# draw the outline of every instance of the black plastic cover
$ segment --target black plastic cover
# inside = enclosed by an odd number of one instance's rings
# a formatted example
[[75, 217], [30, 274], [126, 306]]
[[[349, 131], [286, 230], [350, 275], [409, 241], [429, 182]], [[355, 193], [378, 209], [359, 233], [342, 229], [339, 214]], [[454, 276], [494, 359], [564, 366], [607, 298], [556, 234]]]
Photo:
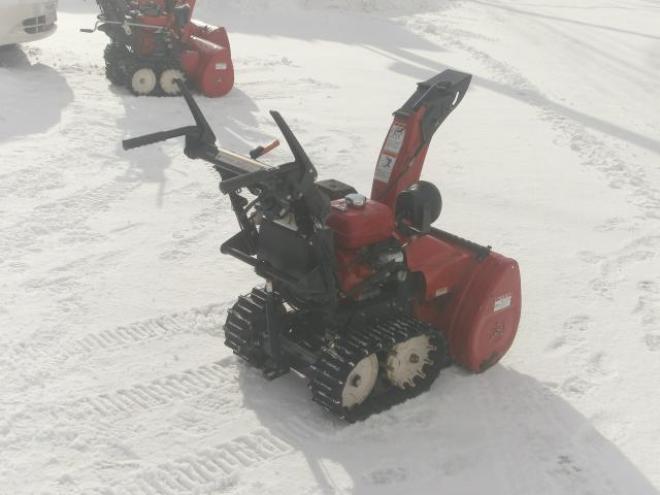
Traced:
[[318, 181], [316, 184], [321, 191], [326, 194], [331, 201], [344, 198], [347, 194], [353, 194], [357, 193], [356, 189], [351, 186], [344, 183], [338, 180], [334, 179], [325, 179], [327, 180]]

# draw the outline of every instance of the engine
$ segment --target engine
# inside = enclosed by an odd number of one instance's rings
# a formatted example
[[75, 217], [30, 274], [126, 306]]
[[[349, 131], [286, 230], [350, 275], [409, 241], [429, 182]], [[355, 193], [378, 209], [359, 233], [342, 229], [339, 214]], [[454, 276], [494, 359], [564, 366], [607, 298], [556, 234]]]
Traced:
[[345, 198], [332, 201], [330, 214], [326, 224], [332, 229], [334, 234], [338, 276], [341, 292], [348, 298], [362, 300], [378, 296], [389, 281], [404, 279], [407, 275], [404, 253], [395, 234], [395, 221], [393, 213], [388, 206], [355, 193], [350, 193]]

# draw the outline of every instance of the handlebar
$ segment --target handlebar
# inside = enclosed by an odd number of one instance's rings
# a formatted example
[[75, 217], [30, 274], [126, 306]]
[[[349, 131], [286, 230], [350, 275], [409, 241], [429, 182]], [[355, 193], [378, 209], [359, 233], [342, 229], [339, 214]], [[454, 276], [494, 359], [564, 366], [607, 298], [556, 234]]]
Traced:
[[158, 132], [122, 141], [123, 150], [128, 150], [156, 143], [162, 141], [177, 137], [186, 136], [191, 134], [197, 131], [197, 127], [193, 126], [189, 126], [166, 131]]
[[[294, 195], [308, 202], [314, 218], [325, 218], [325, 208], [322, 200], [317, 200], [318, 190], [310, 187], [316, 177], [315, 168], [290, 128], [278, 112], [270, 112], [286, 140], [294, 156], [294, 161], [273, 168], [252, 158], [245, 157], [233, 152], [219, 148], [215, 145], [216, 137], [198, 105], [183, 81], [176, 80], [179, 87], [193, 116], [196, 125], [158, 132], [122, 141], [124, 151], [178, 137], [185, 136], [186, 140], [184, 152], [190, 158], [203, 160], [212, 164], [221, 177], [220, 188], [222, 193], [234, 196], [237, 190], [254, 186], [264, 191], [268, 190], [281, 203], [291, 202]], [[276, 141], [259, 150], [260, 154], [273, 148], [280, 142]], [[242, 226], [246, 219], [238, 219]]]

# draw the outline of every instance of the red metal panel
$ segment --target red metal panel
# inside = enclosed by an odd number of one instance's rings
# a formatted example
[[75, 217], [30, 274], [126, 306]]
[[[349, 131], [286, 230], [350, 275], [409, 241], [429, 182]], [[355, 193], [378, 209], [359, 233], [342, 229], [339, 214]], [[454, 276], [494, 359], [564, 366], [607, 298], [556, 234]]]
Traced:
[[521, 289], [519, 268], [516, 261], [496, 253], [492, 253], [480, 263], [475, 260], [468, 267], [454, 290], [433, 300], [421, 301], [416, 305], [415, 313], [418, 318], [428, 322], [444, 333], [449, 345], [452, 359], [460, 365], [474, 372], [481, 372], [498, 362], [510, 347], [516, 335], [521, 313]]
[[234, 73], [232, 61], [228, 50], [214, 43], [195, 36], [191, 36], [188, 41], [189, 48], [196, 51], [200, 54], [200, 62], [197, 69], [194, 73], [189, 74], [204, 95], [210, 97], [217, 97], [225, 95], [232, 89], [234, 82]]
[[521, 314], [521, 289], [519, 267], [515, 260], [493, 253], [478, 265], [456, 308], [449, 330], [450, 351], [455, 361], [471, 371], [480, 372], [495, 364], [509, 349], [515, 337]]
[[180, 62], [183, 69], [186, 73], [190, 75], [195, 73], [199, 66], [201, 58], [199, 52], [192, 50], [183, 50], [180, 55]]
[[361, 282], [373, 274], [373, 269], [361, 261], [357, 250], [349, 250], [337, 249], [336, 253], [338, 276], [340, 288], [345, 295], [347, 293]]
[[466, 250], [429, 235], [425, 235], [409, 239], [405, 250], [408, 267], [411, 272], [420, 272], [424, 278], [425, 284], [424, 300], [430, 300], [445, 294], [453, 293], [460, 289], [460, 285], [476, 262], [474, 255]]
[[231, 55], [231, 49], [228, 35], [225, 28], [206, 24], [196, 20], [193, 20], [190, 24], [192, 27], [192, 35], [196, 36], [226, 48]]

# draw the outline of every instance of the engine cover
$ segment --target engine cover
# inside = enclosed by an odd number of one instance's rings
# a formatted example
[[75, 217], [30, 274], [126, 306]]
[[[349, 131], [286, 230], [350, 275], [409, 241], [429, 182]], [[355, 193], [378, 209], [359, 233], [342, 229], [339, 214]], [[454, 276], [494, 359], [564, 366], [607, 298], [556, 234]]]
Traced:
[[326, 223], [335, 232], [335, 242], [338, 247], [345, 249], [358, 249], [387, 239], [393, 235], [395, 224], [394, 216], [390, 208], [384, 204], [373, 200], [366, 200], [362, 206], [351, 204], [345, 199], [331, 201], [331, 211]]

